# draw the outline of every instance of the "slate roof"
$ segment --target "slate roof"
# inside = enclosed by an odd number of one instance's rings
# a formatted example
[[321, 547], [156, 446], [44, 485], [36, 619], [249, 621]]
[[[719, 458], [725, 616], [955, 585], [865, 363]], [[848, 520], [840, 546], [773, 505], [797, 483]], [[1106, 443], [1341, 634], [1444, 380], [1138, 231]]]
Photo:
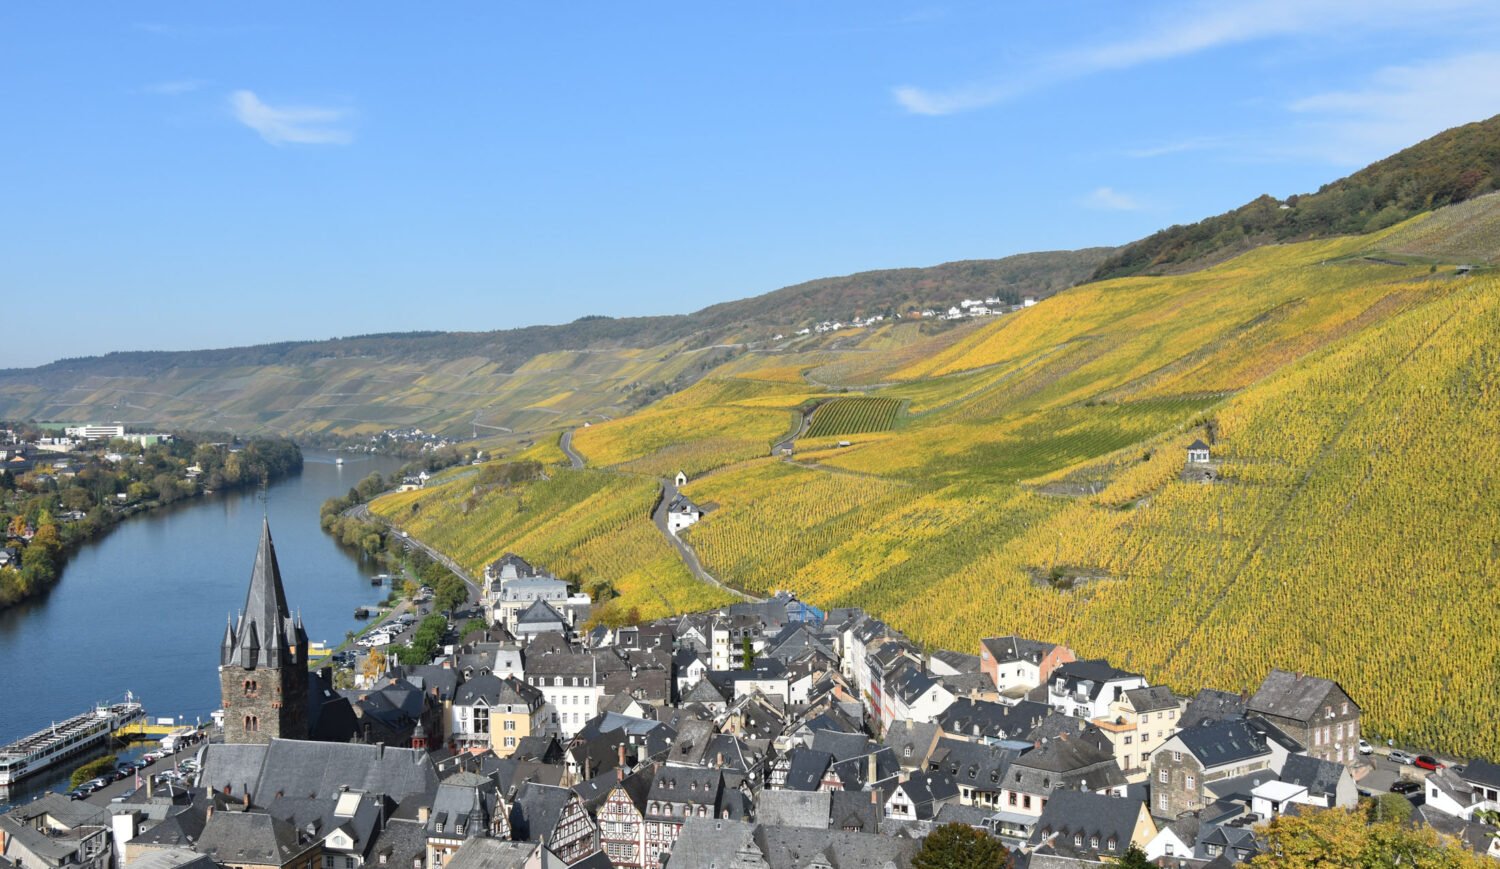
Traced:
[[247, 665], [251, 667], [280, 667], [284, 655], [306, 645], [307, 637], [300, 620], [292, 618], [283, 587], [268, 521], [264, 519], [246, 600], [238, 620], [232, 628], [227, 626], [221, 649], [221, 665]]
[[981, 790], [998, 791], [1007, 770], [1018, 755], [1015, 751], [994, 746], [945, 737], [940, 740], [929, 764], [930, 769], [948, 774], [961, 783]]
[[1056, 644], [1032, 640], [1014, 636], [983, 638], [980, 643], [996, 662], [1002, 664], [1016, 661], [1025, 660], [1037, 663], [1055, 648]]
[[941, 649], [932, 652], [929, 657], [940, 661], [960, 673], [978, 673], [981, 668], [981, 662], [978, 656], [945, 649]]
[[925, 765], [929, 751], [935, 746], [940, 729], [936, 722], [924, 723], [901, 719], [892, 722], [885, 732], [883, 741], [904, 765]]
[[817, 790], [834, 758], [831, 754], [810, 748], [794, 748], [789, 754], [790, 765], [784, 787], [791, 790], [808, 791]]
[[368, 855], [373, 865], [382, 865], [402, 869], [414, 865], [414, 859], [425, 854], [425, 831], [422, 824], [414, 820], [389, 818], [377, 835]]
[[212, 857], [217, 863], [248, 863], [282, 865], [289, 863], [297, 855], [318, 846], [318, 840], [299, 836], [299, 832], [292, 824], [264, 813], [248, 812], [218, 811], [209, 818], [196, 845], [197, 850]]
[[667, 869], [698, 869], [715, 865], [723, 869], [737, 869], [745, 863], [735, 861], [736, 855], [746, 854], [752, 858], [761, 856], [752, 836], [758, 827], [750, 822], [709, 818], [691, 818], [686, 821], [666, 863]]
[[1176, 709], [1178, 705], [1178, 699], [1167, 686], [1153, 686], [1151, 687], [1131, 689], [1124, 692], [1124, 696], [1130, 703], [1133, 709], [1138, 713]]
[[516, 618], [517, 631], [523, 627], [532, 628], [544, 628], [548, 625], [555, 624], [566, 626], [569, 619], [544, 599], [537, 599], [522, 611]]
[[374, 745], [328, 743], [275, 739], [268, 745], [211, 744], [205, 747], [199, 784], [214, 793], [224, 793], [227, 786], [230, 797], [241, 798], [248, 784], [253, 804], [263, 805], [278, 792], [288, 796], [326, 796], [336, 794], [341, 786], [383, 794], [398, 802], [413, 794], [434, 792], [438, 783], [435, 769], [425, 751]]
[[1460, 775], [1463, 780], [1494, 789], [1500, 789], [1500, 766], [1485, 759], [1476, 757], [1468, 762], [1464, 770]]
[[1088, 696], [1092, 699], [1097, 699], [1107, 683], [1113, 681], [1142, 678], [1139, 674], [1119, 669], [1111, 665], [1105, 659], [1091, 659], [1065, 663], [1057, 668], [1051, 676], [1052, 683], [1061, 678], [1070, 693], [1077, 692], [1084, 682], [1088, 682]]
[[512, 802], [510, 810], [510, 820], [513, 836], [518, 840], [537, 842], [544, 836], [550, 834], [555, 827], [564, 808], [573, 794], [565, 788], [525, 781], [519, 788]]
[[1208, 450], [1210, 447], [1199, 438], [1187, 447], [1187, 450], [1192, 451]]
[[970, 737], [987, 737], [993, 739], [1010, 739], [1029, 738], [1029, 733], [1053, 713], [1052, 707], [1034, 701], [1024, 700], [1012, 706], [995, 702], [963, 698], [959, 698], [936, 718], [945, 733]]
[[752, 836], [763, 854], [768, 865], [774, 867], [807, 867], [819, 858], [832, 869], [878, 869], [909, 866], [920, 844], [912, 839], [868, 833], [846, 833], [839, 830], [817, 830], [781, 826], [759, 825]]
[[1211, 689], [1202, 689], [1188, 703], [1179, 725], [1185, 729], [1206, 721], [1216, 721], [1246, 717], [1246, 698], [1242, 694]]
[[1285, 782], [1305, 787], [1309, 795], [1315, 797], [1335, 797], [1338, 785], [1346, 771], [1344, 766], [1340, 763], [1318, 759], [1310, 756], [1292, 754], [1285, 759], [1279, 778]]
[[500, 678], [492, 674], [474, 676], [461, 685], [454, 696], [454, 705], [473, 706], [482, 700], [487, 707], [505, 706], [523, 706], [530, 709], [540, 708], [546, 702], [540, 690], [513, 677]]
[[836, 830], [853, 830], [857, 832], [878, 832], [883, 814], [883, 808], [880, 802], [881, 793], [877, 791], [861, 792], [840, 790], [831, 792], [830, 819], [829, 828]]
[[181, 848], [149, 848], [129, 864], [131, 869], [217, 869], [218, 865], [208, 855]]
[[1291, 719], [1301, 722], [1310, 722], [1329, 699], [1330, 694], [1338, 690], [1337, 684], [1328, 679], [1301, 675], [1279, 669], [1273, 669], [1266, 677], [1259, 689], [1247, 703], [1247, 711]]
[[823, 829], [828, 829], [832, 798], [832, 794], [828, 792], [773, 789], [762, 790], [757, 799], [757, 819], [759, 823]]
[[1250, 722], [1242, 719], [1234, 719], [1195, 727], [1182, 730], [1175, 736], [1199, 761], [1206, 768], [1217, 767], [1269, 754], [1265, 739]]
[[444, 869], [519, 869], [536, 850], [538, 845], [531, 842], [511, 841], [489, 838], [476, 838], [465, 842], [444, 865]]
[[824, 751], [832, 755], [835, 761], [841, 761], [870, 753], [871, 743], [863, 733], [846, 733], [834, 731], [820, 730], [815, 732], [810, 747], [819, 751]]
[[[1129, 845], [1144, 805], [1140, 801], [1070, 790], [1059, 790], [1050, 796], [1032, 832], [1029, 843], [1036, 847], [1050, 841], [1049, 850], [1062, 856], [1091, 859], [1097, 856], [1122, 856]], [[1099, 842], [1097, 848], [1091, 846], [1095, 836]], [[1113, 850], [1109, 846], [1112, 839], [1115, 846]], [[1080, 834], [1081, 845], [1075, 843]]]

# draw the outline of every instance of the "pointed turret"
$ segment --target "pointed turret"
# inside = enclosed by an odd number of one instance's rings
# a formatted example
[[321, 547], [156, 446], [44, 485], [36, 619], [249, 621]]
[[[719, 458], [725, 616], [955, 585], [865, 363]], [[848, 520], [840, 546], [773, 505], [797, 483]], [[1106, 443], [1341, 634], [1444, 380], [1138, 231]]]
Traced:
[[305, 644], [305, 634], [299, 620], [294, 620], [287, 603], [268, 520], [263, 520], [263, 526], [244, 608], [237, 626], [226, 632], [227, 653], [222, 656], [222, 663], [235, 662], [246, 668], [281, 666], [285, 654], [295, 661]]
[[230, 663], [233, 655], [235, 643], [235, 637], [232, 616], [226, 616], [226, 632], [223, 640], [221, 644], [221, 665]]

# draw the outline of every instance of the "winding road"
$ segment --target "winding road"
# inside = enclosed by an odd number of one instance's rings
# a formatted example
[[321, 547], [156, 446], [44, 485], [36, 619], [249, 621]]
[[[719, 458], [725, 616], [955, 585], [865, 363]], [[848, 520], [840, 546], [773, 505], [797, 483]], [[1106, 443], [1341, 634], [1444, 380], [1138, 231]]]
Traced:
[[561, 449], [568, 458], [573, 469], [581, 469], [585, 467], [585, 460], [572, 448], [573, 430], [568, 430], [563, 432], [559, 441], [559, 445]]
[[671, 481], [661, 480], [662, 496], [652, 516], [653, 521], [658, 530], [674, 547], [685, 565], [696, 579], [749, 602], [760, 602], [764, 598], [759, 598], [724, 584], [705, 570], [694, 550], [684, 541], [668, 530], [668, 508], [679, 492]]

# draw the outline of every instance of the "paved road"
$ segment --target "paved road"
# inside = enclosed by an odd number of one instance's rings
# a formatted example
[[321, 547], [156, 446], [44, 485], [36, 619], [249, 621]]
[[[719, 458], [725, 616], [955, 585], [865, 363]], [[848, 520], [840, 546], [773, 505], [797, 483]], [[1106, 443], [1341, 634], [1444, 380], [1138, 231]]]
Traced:
[[794, 450], [796, 440], [804, 435], [810, 426], [813, 413], [822, 402], [818, 404], [801, 414], [801, 420], [797, 431], [772, 447], [772, 455], [781, 455], [783, 450]]
[[749, 602], [758, 602], [762, 599], [725, 585], [705, 570], [695, 552], [687, 543], [669, 531], [667, 521], [668, 509], [678, 490], [671, 481], [661, 480], [662, 497], [652, 517], [654, 523], [660, 533], [671, 543], [690, 572], [700, 581], [716, 587]]
[[454, 560], [415, 537], [394, 527], [390, 521], [369, 511], [367, 504], [359, 504], [348, 509], [346, 513], [364, 521], [382, 524], [391, 529], [401, 536], [407, 546], [421, 550], [434, 560], [441, 564], [463, 580], [469, 588], [471, 601], [478, 601], [482, 599], [482, 591], [480, 585]]
[[585, 467], [585, 462], [583, 458], [573, 450], [572, 446], [573, 430], [564, 431], [559, 442], [560, 447], [570, 461], [572, 469], [580, 469]]
[[[144, 788], [146, 780], [151, 776], [163, 772], [173, 770], [176, 763], [195, 756], [204, 743], [199, 742], [150, 765], [140, 773]], [[110, 784], [86, 798], [86, 802], [99, 806], [107, 807], [113, 798], [134, 790], [135, 785], [133, 776]]]

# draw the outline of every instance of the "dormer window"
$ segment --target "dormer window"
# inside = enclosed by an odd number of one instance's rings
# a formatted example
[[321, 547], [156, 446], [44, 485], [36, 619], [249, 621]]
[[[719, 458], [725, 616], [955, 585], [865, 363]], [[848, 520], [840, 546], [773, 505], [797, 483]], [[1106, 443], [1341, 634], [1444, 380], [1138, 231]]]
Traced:
[[1081, 833], [1075, 833], [1073, 839], [1075, 848], [1076, 847], [1082, 848], [1083, 837]]
[[1097, 835], [1090, 836], [1090, 849], [1097, 850], [1099, 846], [1099, 839]]

